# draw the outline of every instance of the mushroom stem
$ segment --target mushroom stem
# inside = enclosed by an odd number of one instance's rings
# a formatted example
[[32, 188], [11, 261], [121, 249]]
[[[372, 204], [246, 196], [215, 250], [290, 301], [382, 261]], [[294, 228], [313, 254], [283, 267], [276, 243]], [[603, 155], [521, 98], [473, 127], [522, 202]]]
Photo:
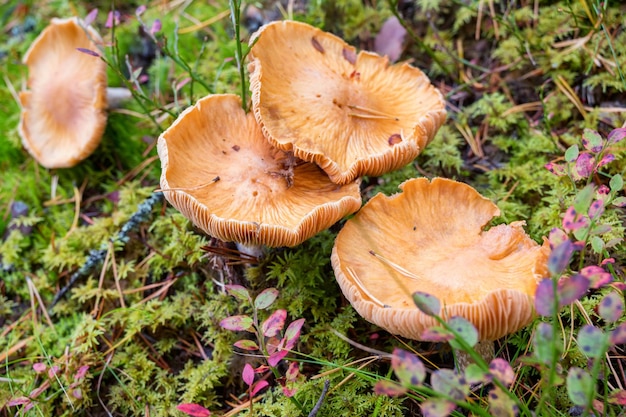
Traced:
[[120, 107], [126, 101], [132, 98], [132, 94], [130, 90], [126, 88], [120, 87], [107, 87], [106, 92], [108, 107], [110, 109], [115, 109]]
[[[473, 348], [482, 358], [486, 363], [490, 363], [494, 359], [495, 355], [495, 351], [494, 342], [490, 340], [484, 340], [478, 342]], [[453, 351], [456, 361], [456, 368], [459, 373], [463, 373], [469, 364], [474, 363], [474, 362], [468, 353], [464, 351], [453, 349]]]
[[236, 246], [238, 251], [242, 253], [253, 257], [258, 258], [262, 257], [263, 253], [263, 245], [247, 245], [242, 243], [236, 242]]

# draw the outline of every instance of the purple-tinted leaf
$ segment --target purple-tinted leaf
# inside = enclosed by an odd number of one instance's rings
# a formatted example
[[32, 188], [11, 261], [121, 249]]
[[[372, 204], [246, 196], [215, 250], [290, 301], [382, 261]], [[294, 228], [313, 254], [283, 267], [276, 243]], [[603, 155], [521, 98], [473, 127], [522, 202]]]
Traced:
[[259, 350], [259, 347], [256, 342], [255, 342], [251, 340], [240, 340], [236, 342], [235, 341], [234, 346], [244, 350], [253, 351]]
[[611, 226], [610, 226], [606, 224], [602, 224], [595, 227], [590, 230], [590, 235], [595, 235], [595, 236], [599, 235], [603, 235], [611, 231], [612, 230]]
[[424, 330], [420, 336], [419, 340], [425, 341], [436, 342], [446, 342], [452, 340], [454, 336], [451, 332], [441, 327], [434, 327]]
[[245, 383], [249, 386], [251, 386], [254, 381], [254, 370], [252, 366], [248, 363], [246, 363], [243, 369], [242, 374], [242, 378]]
[[605, 321], [610, 322], [615, 322], [623, 316], [624, 310], [624, 301], [622, 296], [616, 292], [612, 291], [603, 298], [600, 303], [598, 307], [598, 313]]
[[626, 283], [622, 282], [617, 282], [612, 284], [612, 287], [620, 291], [626, 291]]
[[89, 365], [84, 365], [79, 368], [79, 370], [75, 373], [74, 378], [75, 382], [76, 381], [80, 380], [86, 376], [87, 372], [90, 367]]
[[603, 138], [595, 131], [591, 129], [585, 128], [582, 137], [582, 143], [585, 148], [586, 149], [595, 153], [601, 152], [603, 145]]
[[580, 215], [572, 206], [566, 210], [563, 220], [563, 229], [568, 232], [577, 231], [589, 226], [590, 222], [588, 217], [585, 215]]
[[418, 291], [413, 294], [413, 301], [420, 311], [429, 316], [434, 316], [439, 314], [440, 310], [440, 302], [437, 298], [430, 294]]
[[576, 166], [575, 164], [577, 174], [582, 178], [586, 178], [594, 172], [595, 165], [595, 161], [594, 157], [590, 154], [585, 152], [580, 154], [576, 161]]
[[423, 417], [446, 417], [452, 413], [455, 410], [456, 406], [453, 402], [447, 400], [441, 399], [433, 399], [424, 401], [420, 406], [420, 409], [422, 413]]
[[586, 406], [589, 401], [589, 395], [595, 395], [594, 382], [589, 374], [581, 368], [573, 367], [568, 371], [567, 382], [567, 390], [569, 398], [575, 405], [582, 406]]
[[433, 389], [437, 392], [448, 396], [456, 400], [460, 401], [464, 400], [470, 389], [469, 385], [462, 376], [450, 369], [440, 369], [431, 374], [431, 384]]
[[554, 301], [555, 297], [554, 284], [551, 279], [543, 279], [538, 285], [535, 294], [535, 309], [539, 315], [546, 316], [550, 316], [554, 314], [555, 305]]
[[391, 397], [395, 397], [403, 395], [407, 392], [407, 388], [404, 387], [392, 381], [384, 380], [379, 380], [374, 387], [374, 393], [378, 395], [385, 395]]
[[276, 367], [281, 360], [285, 357], [286, 357], [289, 352], [288, 351], [283, 349], [276, 352], [269, 356], [267, 360], [268, 364], [272, 367]]
[[564, 272], [569, 265], [574, 251], [574, 246], [572, 242], [567, 240], [562, 243], [553, 249], [550, 254], [548, 260], [548, 268], [552, 276], [557, 276]]
[[519, 411], [517, 405], [514, 400], [498, 387], [496, 385], [489, 393], [489, 411], [491, 416], [496, 417], [513, 417], [517, 416]]
[[146, 10], [148, 8], [144, 5], [140, 5], [135, 11], [136, 16], [141, 16]]
[[397, 61], [400, 57], [404, 48], [404, 39], [406, 35], [406, 30], [395, 16], [392, 16], [383, 23], [379, 33], [375, 36], [374, 43], [374, 51], [381, 56], [386, 55], [392, 63]]
[[610, 153], [606, 153], [602, 158], [597, 164], [597, 165], [595, 168], [596, 171], [600, 168], [606, 165], [615, 160], [615, 155]]
[[299, 374], [299, 363], [295, 362], [291, 362], [289, 365], [287, 370], [285, 374], [286, 380], [291, 382], [296, 381], [297, 378]]
[[38, 362], [38, 363], [33, 364], [33, 369], [36, 373], [40, 373], [45, 372], [47, 368], [46, 364], [42, 362]]
[[284, 396], [288, 398], [292, 397], [296, 392], [296, 388], [289, 388], [286, 386], [281, 386], [281, 390], [282, 390]]
[[238, 300], [244, 302], [250, 302], [250, 296], [248, 290], [244, 287], [240, 285], [225, 285], [226, 292], [230, 295], [234, 297]]
[[607, 139], [610, 144], [614, 144], [622, 140], [626, 137], [626, 128], [618, 128], [613, 130], [608, 134], [608, 135]]
[[267, 288], [258, 295], [254, 301], [255, 309], [262, 310], [267, 308], [273, 304], [277, 298], [279, 294], [278, 290], [274, 288]]
[[30, 399], [24, 396], [22, 396], [13, 399], [7, 402], [6, 405], [8, 407], [12, 407], [27, 404], [28, 404], [32, 401]]
[[84, 48], [76, 48], [76, 50], [82, 53], [92, 56], [96, 57], [100, 57], [100, 54], [90, 49]]
[[609, 396], [608, 402], [612, 404], [626, 406], [626, 390], [616, 390], [618, 391], [613, 391]]
[[272, 337], [278, 335], [283, 328], [286, 320], [287, 314], [286, 310], [281, 309], [274, 311], [262, 324], [262, 332], [264, 336], [268, 337]]
[[580, 329], [577, 340], [579, 348], [587, 357], [597, 359], [603, 356], [606, 352], [608, 337], [601, 329], [590, 325], [585, 325]]
[[407, 387], [420, 385], [424, 380], [426, 376], [426, 371], [423, 362], [414, 354], [399, 348], [395, 348], [392, 357], [391, 364], [394, 371], [401, 384]]
[[569, 239], [568, 235], [561, 229], [557, 228], [552, 228], [549, 234], [548, 240], [550, 245], [550, 249], [553, 250], [553, 249]]
[[[447, 323], [459, 336], [467, 344], [472, 348], [478, 341], [478, 333], [476, 329], [473, 324], [466, 319], [462, 317], [458, 316], [453, 316]], [[461, 347], [457, 342], [455, 338], [449, 342], [453, 348], [460, 349]]]
[[153, 35], [161, 31], [162, 27], [162, 24], [160, 19], [155, 19], [150, 30], [150, 33]]
[[596, 193], [595, 198], [601, 201], [606, 202], [609, 196], [610, 190], [606, 185], [602, 184], [596, 191]]
[[289, 325], [285, 331], [285, 336], [284, 334], [285, 342], [285, 348], [289, 350], [293, 349], [297, 341], [300, 336], [302, 326], [305, 322], [305, 319], [298, 319], [289, 324]]
[[234, 315], [236, 316], [231, 316], [224, 319], [220, 322], [220, 326], [226, 330], [237, 331], [252, 331], [253, 320], [251, 317], [244, 315]]
[[119, 25], [120, 21], [120, 12], [116, 10], [117, 11], [111, 11], [108, 13], [107, 20], [105, 24], [106, 29], [107, 28], [112, 28], [115, 24], [115, 26]]
[[464, 377], [467, 383], [471, 386], [482, 382], [486, 383], [490, 379], [490, 375], [486, 374], [477, 364], [471, 363], [465, 369], [464, 373]]
[[509, 363], [505, 360], [500, 358], [495, 358], [490, 362], [489, 367], [490, 372], [493, 377], [499, 380], [503, 384], [508, 387], [514, 382], [515, 375], [513, 370]]
[[207, 417], [211, 415], [209, 410], [197, 404], [189, 403], [184, 403], [176, 406], [177, 409], [182, 412], [194, 417]]
[[96, 20], [98, 12], [98, 9], [96, 8], [90, 11], [85, 18], [84, 21], [85, 26], [89, 26], [90, 25]]
[[626, 343], [626, 323], [622, 323], [616, 327], [611, 333], [609, 341], [611, 345], [624, 344]]
[[615, 263], [615, 259], [613, 258], [607, 258], [603, 260], [602, 261], [600, 265], [603, 266], [607, 265], [608, 264], [613, 264]]
[[617, 207], [626, 207], [626, 197], [617, 197], [612, 201], [612, 205], [616, 206]]
[[276, 337], [272, 337], [267, 339], [266, 345], [268, 354], [272, 354], [278, 350], [278, 349], [282, 349], [284, 346], [285, 339], [280, 339]]
[[564, 164], [559, 164], [554, 162], [550, 162], [544, 165], [544, 167], [548, 170], [555, 175], [559, 176], [563, 176], [567, 173], [566, 168]]
[[579, 150], [577, 145], [571, 145], [566, 151], [564, 155], [566, 162], [573, 162], [577, 159], [579, 154]]
[[264, 380], [261, 380], [254, 384], [254, 385], [251, 390], [250, 395], [250, 397], [254, 397], [258, 392], [265, 388], [269, 385], [268, 381]]
[[51, 379], [55, 378], [55, 377], [58, 373], [60, 369], [59, 366], [55, 365], [56, 366], [52, 366], [48, 371], [48, 377]]
[[[558, 357], [560, 348], [560, 344], [559, 340], [553, 340], [553, 328], [551, 324], [540, 322], [535, 330], [533, 341], [534, 351], [533, 350], [534, 355], [539, 361], [539, 362], [547, 365], [551, 363], [553, 358]], [[558, 334], [556, 339], [559, 339]]]
[[557, 291], [560, 307], [568, 305], [581, 298], [586, 293], [590, 286], [590, 280], [581, 274], [577, 274], [571, 277], [559, 280]]
[[602, 267], [592, 265], [585, 267], [580, 271], [580, 275], [581, 275], [589, 279], [590, 283], [590, 287], [596, 289], [608, 284], [613, 281], [612, 275], [606, 271]]
[[601, 200], [596, 200], [592, 202], [588, 211], [589, 218], [593, 220], [599, 218], [604, 212], [604, 204]]

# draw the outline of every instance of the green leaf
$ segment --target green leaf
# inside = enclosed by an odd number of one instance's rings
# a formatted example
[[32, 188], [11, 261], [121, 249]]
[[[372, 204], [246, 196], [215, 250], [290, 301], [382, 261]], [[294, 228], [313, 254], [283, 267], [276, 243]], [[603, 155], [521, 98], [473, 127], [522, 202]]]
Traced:
[[245, 302], [247, 301], [250, 302], [251, 300], [248, 290], [244, 287], [240, 285], [225, 285], [226, 292], [230, 295], [236, 298], [237, 300]]
[[598, 313], [605, 321], [610, 322], [615, 322], [621, 318], [624, 312], [625, 307], [624, 304], [623, 296], [616, 292], [612, 291], [603, 298], [598, 306]]
[[250, 340], [239, 340], [233, 344], [234, 346], [244, 350], [251, 350], [249, 351], [259, 350], [259, 346], [254, 341]]
[[278, 290], [274, 288], [267, 288], [258, 295], [254, 301], [255, 308], [259, 310], [265, 309], [272, 305], [277, 298], [279, 294]]
[[391, 364], [396, 376], [404, 387], [412, 387], [420, 385], [424, 380], [426, 376], [426, 371], [423, 362], [414, 354], [399, 348], [395, 348], [392, 355]]
[[489, 393], [489, 411], [491, 416], [496, 417], [514, 417], [518, 415], [518, 407], [514, 400], [507, 395], [503, 390], [496, 386]]
[[577, 342], [582, 353], [591, 358], [597, 359], [602, 357], [606, 352], [608, 345], [608, 335], [604, 333], [601, 329], [591, 325], [584, 325], [579, 332]]
[[450, 397], [458, 401], [464, 400], [470, 389], [469, 385], [463, 376], [450, 369], [439, 369], [432, 374], [431, 381], [432, 388], [437, 392]]
[[579, 154], [579, 150], [577, 145], [575, 144], [569, 147], [566, 151], [564, 155], [567, 162], [572, 162], [576, 160]]
[[611, 179], [609, 183], [609, 186], [612, 192], [618, 192], [622, 190], [624, 185], [623, 177], [619, 174], [615, 174]]
[[244, 315], [238, 315], [234, 316], [231, 316], [224, 319], [220, 322], [220, 326], [226, 330], [237, 331], [248, 331], [252, 330], [253, 320], [251, 317]]
[[[457, 333], [459, 337], [463, 340], [472, 348], [478, 341], [478, 332], [474, 326], [474, 325], [464, 318], [459, 316], [455, 316], [450, 319], [447, 324]], [[449, 342], [453, 348], [460, 349], [460, 345], [454, 339]]]
[[601, 151], [603, 144], [603, 138], [595, 131], [589, 128], [585, 128], [582, 137], [582, 141], [583, 145], [586, 149], [595, 153]]
[[590, 398], [589, 397], [595, 393], [594, 382], [589, 374], [581, 368], [573, 367], [568, 371], [567, 382], [567, 390], [569, 398], [575, 405], [582, 406], [586, 406], [589, 402]]
[[429, 316], [434, 316], [439, 314], [440, 310], [440, 302], [437, 298], [430, 294], [418, 291], [413, 294], [413, 300], [418, 309]]
[[535, 330], [533, 341], [534, 350], [533, 353], [536, 358], [542, 363], [548, 365], [552, 363], [552, 360], [558, 357], [560, 353], [560, 338], [557, 333], [555, 341], [553, 338], [553, 328], [551, 324], [542, 322], [538, 324]]
[[578, 191], [574, 200], [573, 206], [577, 213], [587, 213], [592, 202], [595, 196], [595, 187], [593, 184], [589, 184], [582, 189]]
[[603, 251], [605, 244], [604, 246], [604, 241], [598, 236], [593, 236], [590, 241], [592, 249], [593, 249], [596, 254], [601, 254]]

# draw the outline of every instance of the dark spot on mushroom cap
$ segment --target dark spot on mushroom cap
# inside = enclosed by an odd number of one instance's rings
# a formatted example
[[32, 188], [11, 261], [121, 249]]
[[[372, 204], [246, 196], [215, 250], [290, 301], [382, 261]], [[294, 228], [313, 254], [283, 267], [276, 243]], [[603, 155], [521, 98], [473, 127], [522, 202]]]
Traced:
[[388, 142], [390, 146], [393, 146], [397, 144], [402, 142], [402, 138], [400, 134], [394, 133], [388, 138]]
[[356, 54], [354, 50], [346, 48], [343, 48], [342, 52], [343, 58], [347, 60], [350, 64], [355, 65], [356, 63]]
[[319, 52], [323, 54], [325, 53], [325, 51], [323, 47], [315, 37], [311, 37], [311, 42], [314, 48]]
[[233, 144], [232, 149], [237, 152], [240, 150], [240, 146], [238, 145], [234, 145]]

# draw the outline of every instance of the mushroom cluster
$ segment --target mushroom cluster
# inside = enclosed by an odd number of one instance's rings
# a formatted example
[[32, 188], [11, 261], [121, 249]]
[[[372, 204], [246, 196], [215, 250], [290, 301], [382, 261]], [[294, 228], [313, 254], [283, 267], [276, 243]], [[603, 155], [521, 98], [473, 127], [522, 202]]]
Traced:
[[296, 246], [361, 207], [360, 176], [379, 175], [405, 165], [415, 158], [432, 138], [445, 119], [445, 103], [441, 94], [421, 71], [407, 64], [389, 65], [388, 59], [368, 52], [358, 53], [341, 39], [306, 24], [292, 21], [269, 23], [252, 36], [249, 67], [252, 96], [252, 113], [246, 114], [241, 108], [240, 98], [233, 95], [209, 95], [181, 114], [171, 127], [160, 135], [157, 148], [162, 164], [161, 187], [168, 201], [206, 233], [225, 241], [234, 241], [247, 246]]

